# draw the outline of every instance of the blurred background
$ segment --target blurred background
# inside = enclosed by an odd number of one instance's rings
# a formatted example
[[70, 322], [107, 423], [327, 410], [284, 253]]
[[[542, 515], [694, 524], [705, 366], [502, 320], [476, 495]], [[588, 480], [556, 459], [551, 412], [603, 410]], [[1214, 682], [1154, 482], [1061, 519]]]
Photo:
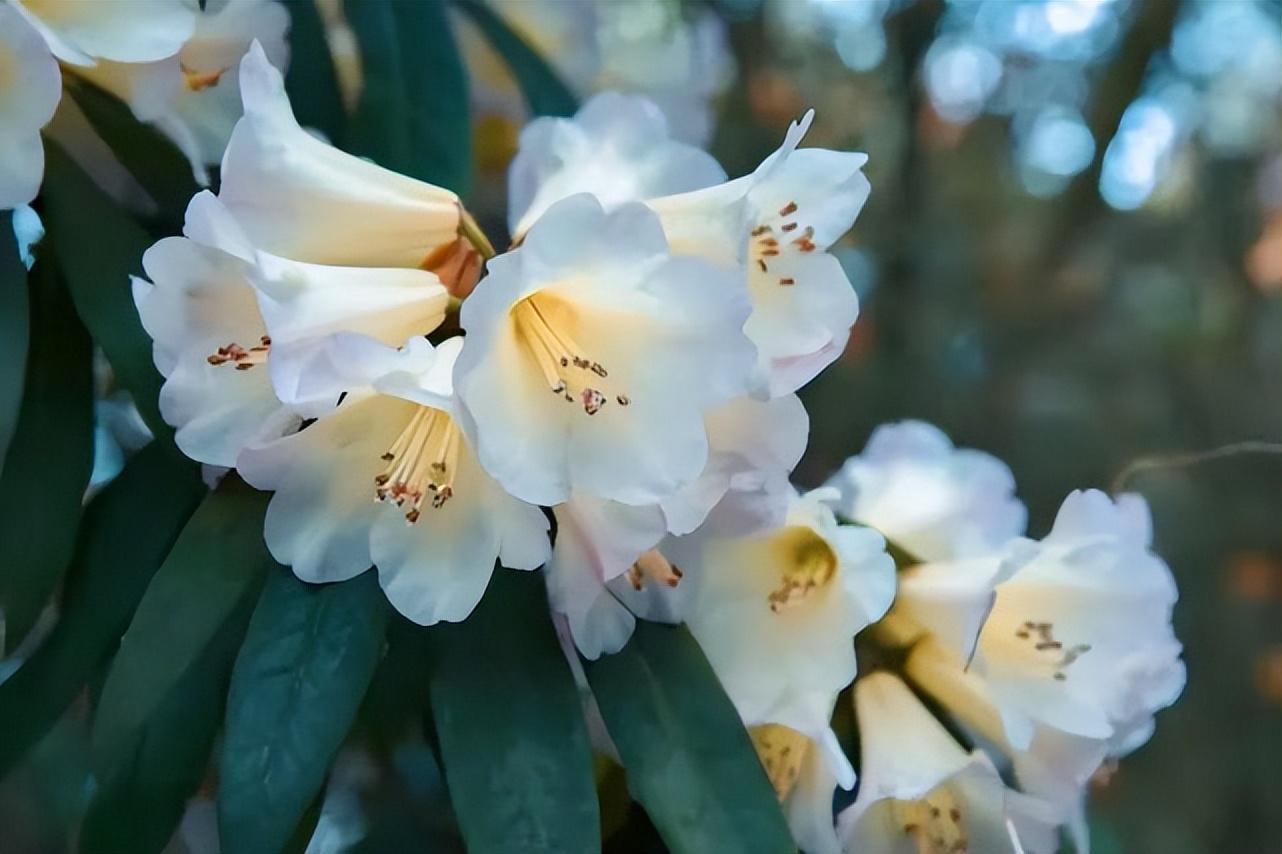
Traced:
[[[710, 148], [733, 177], [747, 172], [779, 144], [788, 123], [813, 106], [818, 114], [807, 144], [868, 152], [872, 198], [838, 253], [863, 302], [848, 352], [802, 394], [812, 416], [811, 446], [796, 475], [800, 486], [817, 486], [883, 422], [910, 417], [933, 421], [961, 444], [990, 451], [1010, 463], [1030, 512], [1030, 535], [1044, 535], [1063, 496], [1082, 486], [1141, 491], [1152, 504], [1157, 547], [1172, 565], [1182, 591], [1175, 627], [1186, 648], [1189, 684], [1177, 706], [1160, 714], [1153, 741], [1093, 784], [1090, 812], [1095, 852], [1282, 852], [1282, 443], [1282, 385], [1282, 0], [492, 0], [491, 5], [555, 66], [581, 97], [608, 87], [649, 94], [668, 112], [675, 135]], [[341, 755], [310, 852], [452, 850], [447, 803], [425, 745]], [[60, 851], [85, 797], [83, 707], [49, 735], [22, 769], [0, 785], [0, 817], [15, 851]], [[526, 117], [519, 91], [481, 38], [461, 15], [457, 22], [471, 76], [477, 176], [469, 204], [494, 236], [505, 227], [505, 170]], [[358, 57], [336, 1], [321, 0], [345, 93], [353, 103], [360, 89]], [[208, 853], [213, 804], [198, 798], [170, 850]], [[376, 681], [366, 717], [384, 712]], [[100, 459], [111, 465], [115, 445], [103, 440]], [[104, 437], [118, 414], [99, 411]], [[638, 839], [610, 850], [652, 850]]]
[[[1152, 504], [1157, 547], [1173, 567], [1183, 594], [1174, 619], [1188, 662], [1188, 687], [1178, 705], [1160, 715], [1154, 739], [1093, 787], [1091, 813], [1096, 852], [1282, 852], [1282, 449], [1246, 445], [1241, 454], [1197, 462], [1182, 455], [1246, 441], [1282, 441], [1282, 3], [1270, 0], [730, 0], [698, 3], [508, 0], [497, 4], [581, 91], [611, 86], [650, 94], [669, 112], [676, 134], [708, 145], [733, 177], [748, 172], [779, 143], [788, 123], [813, 106], [818, 114], [806, 144], [868, 152], [872, 197], [839, 254], [862, 300], [862, 313], [845, 356], [802, 393], [812, 417], [811, 447], [796, 475], [800, 485], [816, 486], [883, 421], [912, 417], [935, 421], [959, 443], [993, 452], [1011, 465], [1030, 512], [1030, 534], [1044, 535], [1063, 496], [1076, 487], [1125, 488], [1143, 493]], [[515, 89], [487, 71], [474, 81], [484, 192], [500, 223], [503, 172], [521, 117]]]

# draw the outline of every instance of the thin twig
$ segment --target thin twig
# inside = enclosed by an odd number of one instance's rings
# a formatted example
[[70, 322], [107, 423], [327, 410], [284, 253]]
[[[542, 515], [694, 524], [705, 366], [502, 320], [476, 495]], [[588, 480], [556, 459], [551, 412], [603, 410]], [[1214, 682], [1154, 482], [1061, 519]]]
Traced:
[[1137, 458], [1126, 465], [1113, 479], [1110, 489], [1113, 494], [1117, 494], [1124, 490], [1128, 482], [1137, 475], [1146, 471], [1185, 468], [1207, 462], [1239, 456], [1257, 454], [1282, 455], [1282, 442], [1271, 442], [1259, 440], [1246, 440], [1225, 445], [1204, 451], [1153, 455]]

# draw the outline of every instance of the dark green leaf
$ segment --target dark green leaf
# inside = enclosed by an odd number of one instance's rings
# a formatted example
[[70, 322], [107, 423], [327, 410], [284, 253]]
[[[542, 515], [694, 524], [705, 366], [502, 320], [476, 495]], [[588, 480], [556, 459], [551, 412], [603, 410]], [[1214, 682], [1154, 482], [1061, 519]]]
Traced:
[[147, 585], [206, 490], [195, 465], [179, 456], [177, 451], [154, 441], [127, 462], [122, 473], [89, 502], [68, 574], [61, 619], [37, 650], [0, 688], [0, 777], [45, 734], [99, 666], [104, 664], [117, 645]]
[[497, 569], [484, 599], [465, 622], [430, 628], [429, 683], [432, 717], [439, 740], [446, 779], [461, 830], [470, 852], [571, 852], [600, 850], [598, 805], [594, 787], [591, 756], [578, 693], [550, 621], [543, 581], [539, 574]]
[[283, 849], [323, 785], [330, 763], [352, 724], [382, 651], [388, 607], [373, 570], [342, 584], [316, 585], [304, 583], [284, 568], [270, 573], [233, 672], [221, 758], [218, 802], [220, 838], [225, 849], [236, 852], [274, 854]]
[[78, 314], [108, 358], [120, 384], [129, 391], [151, 431], [160, 438], [172, 435], [160, 417], [157, 402], [162, 379], [153, 362], [151, 341], [141, 325], [132, 296], [130, 274], [142, 274], [142, 254], [153, 242], [148, 234], [108, 196], [55, 144], [46, 145], [47, 164], [43, 188], [49, 235], [47, 239], [63, 268]]
[[224, 625], [247, 601], [254, 602], [267, 569], [275, 565], [264, 544], [262, 526], [268, 495], [250, 489], [231, 476], [198, 507], [146, 591], [123, 638], [104, 687], [93, 730], [94, 769], [108, 773], [136, 748], [144, 727], [186, 671], [196, 663]]
[[315, 0], [284, 0], [291, 18], [289, 34], [290, 58], [285, 84], [296, 117], [302, 125], [319, 129], [334, 143], [342, 141], [346, 126], [346, 117], [332, 55], [325, 34], [325, 27]]
[[12, 227], [12, 211], [0, 212], [0, 466], [2, 466], [9, 443], [15, 428], [22, 397], [29, 339], [29, 308], [27, 272], [20, 258]]
[[11, 651], [27, 634], [61, 578], [73, 552], [84, 492], [90, 478], [93, 452], [93, 390], [91, 341], [75, 314], [56, 265], [45, 253], [31, 275], [31, 336], [21, 408], [0, 476], [0, 613], [4, 614], [4, 648]]
[[631, 791], [645, 809], [670, 849], [675, 852], [784, 852], [796, 850], [775, 795], [744, 728], [701, 650], [687, 629], [638, 620], [634, 636], [621, 652], [585, 664], [587, 677], [626, 770]]
[[171, 223], [180, 223], [189, 200], [200, 189], [187, 158], [171, 141], [154, 127], [137, 119], [128, 105], [110, 93], [81, 78], [69, 75], [65, 78], [67, 90], [99, 136], [106, 142], [115, 156], [155, 201], [160, 210], [162, 220]]
[[403, 2], [396, 0], [346, 0], [345, 11], [360, 44], [365, 85], [346, 139], [347, 149], [372, 158], [383, 166], [466, 195], [471, 181], [471, 134], [467, 78], [443, 0]]
[[[229, 676], [252, 610], [253, 599], [241, 600], [144, 721], [132, 746], [102, 775], [81, 827], [79, 850], [84, 854], [152, 854], [163, 850], [180, 822], [188, 799], [195, 793], [205, 775], [211, 749], [222, 715]], [[238, 850], [224, 844], [223, 851]]]
[[536, 116], [571, 116], [578, 110], [577, 98], [553, 68], [517, 33], [510, 28], [500, 15], [481, 0], [454, 0], [455, 5], [471, 19], [498, 53], [503, 57], [522, 92], [531, 113]]

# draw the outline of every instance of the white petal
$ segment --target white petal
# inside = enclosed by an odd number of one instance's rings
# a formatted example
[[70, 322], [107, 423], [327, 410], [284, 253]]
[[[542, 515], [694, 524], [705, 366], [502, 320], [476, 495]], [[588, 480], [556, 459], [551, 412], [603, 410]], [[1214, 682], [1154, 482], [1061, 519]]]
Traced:
[[879, 426], [862, 453], [849, 459], [828, 484], [841, 491], [840, 512], [846, 517], [878, 529], [893, 542], [923, 560], [945, 560], [989, 553], [1023, 532], [1027, 515], [1023, 504], [1013, 496], [1014, 479], [1008, 467], [994, 457], [978, 451], [954, 448], [948, 437], [932, 425], [914, 420]]
[[236, 464], [244, 479], [258, 488], [275, 491], [265, 519], [265, 538], [275, 559], [291, 567], [301, 580], [313, 582], [340, 581], [356, 576], [371, 566], [370, 529], [380, 513], [390, 509], [375, 501], [374, 479], [385, 465], [381, 457], [408, 422], [417, 405], [390, 397], [376, 396], [347, 402], [333, 414], [319, 420], [298, 433], [276, 441], [245, 449]]
[[14, 5], [0, 5], [0, 66], [6, 70], [0, 77], [0, 125], [6, 134], [25, 136], [25, 132], [38, 130], [51, 119], [61, 96], [61, 75], [58, 65], [41, 35], [24, 17]]
[[0, 132], [0, 210], [22, 206], [33, 200], [39, 191], [44, 169], [44, 153], [42, 141], [38, 130], [18, 133]]
[[412, 337], [425, 335], [436, 328], [444, 317], [450, 295], [433, 274], [416, 269], [341, 267], [296, 262], [259, 252], [254, 270], [254, 282], [273, 347], [272, 374], [280, 398], [289, 404], [306, 406], [333, 399], [344, 387], [342, 379], [328, 371], [323, 356], [328, 336], [341, 332], [358, 333], [395, 348], [403, 345]]
[[605, 91], [589, 100], [572, 119], [546, 117], [535, 120], [522, 131], [518, 154], [512, 164], [509, 179], [509, 222], [513, 235], [523, 235], [555, 202], [582, 191], [596, 195], [607, 209], [626, 202], [678, 193], [720, 183], [726, 177], [714, 159], [703, 151], [669, 138], [666, 120], [656, 105], [641, 97]]
[[109, 3], [78, 0], [19, 0], [31, 20], [38, 22], [52, 50], [62, 60], [80, 65], [90, 65], [95, 58], [126, 62], [146, 62], [161, 59], [176, 53], [195, 29], [195, 9], [180, 0], [113, 0]]
[[608, 591], [598, 568], [600, 559], [593, 544], [584, 535], [577, 525], [559, 523], [555, 546], [546, 568], [550, 604], [557, 613], [564, 615], [575, 644], [584, 657], [592, 659], [619, 651], [630, 637], [635, 626], [635, 617]]
[[419, 624], [428, 625], [441, 621], [459, 621], [467, 617], [483, 595], [503, 543], [529, 541], [524, 568], [534, 568], [545, 560], [548, 550], [548, 522], [538, 509], [518, 502], [505, 494], [481, 469], [467, 448], [460, 450], [454, 496], [440, 508], [424, 508], [416, 523], [407, 524], [401, 511], [385, 504], [371, 531], [370, 550], [386, 595], [399, 612]]
[[[667, 257], [657, 219], [641, 205], [624, 206], [607, 215], [590, 196], [575, 196], [554, 206], [531, 231], [522, 247], [492, 261], [485, 285], [464, 303], [461, 320], [470, 340], [455, 369], [459, 395], [478, 434], [476, 443], [482, 463], [510, 492], [532, 503], [560, 504], [573, 488], [629, 504], [655, 503], [696, 478], [707, 461], [708, 445], [703, 416], [714, 405], [746, 392], [754, 352], [741, 330], [748, 306], [731, 274], [695, 259]], [[588, 416], [575, 393], [569, 403], [549, 391], [551, 384], [539, 370], [526, 333], [512, 314], [515, 303], [536, 293], [558, 310], [553, 320], [584, 356], [608, 368], [609, 379], [571, 380], [600, 386], [607, 391], [600, 411]]]
[[459, 221], [458, 199], [451, 192], [398, 174], [330, 146], [303, 130], [294, 118], [279, 71], [272, 65], [256, 43], [241, 63], [240, 82], [245, 114], [234, 130], [222, 163], [220, 197], [262, 250], [281, 256], [315, 263], [357, 266], [416, 267], [437, 249], [456, 240]]

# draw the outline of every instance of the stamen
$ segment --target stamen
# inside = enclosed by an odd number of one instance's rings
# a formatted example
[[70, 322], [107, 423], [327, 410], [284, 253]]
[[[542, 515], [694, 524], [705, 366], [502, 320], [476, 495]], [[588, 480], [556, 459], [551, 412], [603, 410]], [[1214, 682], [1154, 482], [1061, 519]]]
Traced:
[[1068, 647], [1054, 636], [1054, 623], [1025, 620], [1013, 633], [1018, 640], [1031, 642], [1034, 651], [1038, 653], [1059, 653], [1050, 657], [1049, 663], [1052, 678], [1057, 681], [1067, 681], [1067, 668], [1083, 655], [1091, 650], [1090, 644], [1076, 644]]
[[248, 349], [234, 342], [218, 348], [215, 352], [206, 357], [207, 363], [213, 366], [219, 366], [230, 363], [234, 365], [236, 370], [245, 371], [265, 362], [268, 356], [272, 340], [267, 336], [261, 336], [259, 345]]
[[408, 523], [413, 525], [420, 517], [424, 498], [431, 494], [430, 507], [440, 509], [453, 495], [461, 441], [459, 429], [449, 415], [442, 411], [423, 406], [419, 406], [387, 452], [379, 457], [389, 465], [374, 478], [376, 500], [409, 507], [405, 515]]
[[771, 611], [777, 614], [797, 605], [824, 588], [834, 579], [838, 570], [837, 558], [830, 545], [810, 528], [802, 526], [789, 526], [772, 538], [769, 545], [772, 563], [779, 573], [780, 584], [767, 595], [767, 603]]
[[608, 379], [610, 373], [602, 363], [588, 357], [563, 326], [552, 322], [557, 317], [554, 306], [540, 306], [534, 297], [528, 297], [513, 307], [512, 312], [516, 332], [535, 362], [552, 392], [566, 401], [579, 403], [587, 416], [596, 415], [613, 397], [622, 407], [630, 404], [630, 398], [625, 394], [618, 393], [612, 394], [594, 379], [590, 386], [584, 374], [589, 374], [600, 380]]
[[918, 854], [964, 854], [970, 850], [961, 807], [952, 793], [946, 788], [941, 787], [927, 794], [923, 799], [912, 801], [895, 801], [892, 808], [893, 818], [905, 835], [911, 837]]
[[781, 724], [766, 724], [749, 728], [749, 733], [755, 749], [779, 800], [783, 802], [793, 790], [799, 778], [801, 769], [810, 747], [810, 740], [803, 734]]

